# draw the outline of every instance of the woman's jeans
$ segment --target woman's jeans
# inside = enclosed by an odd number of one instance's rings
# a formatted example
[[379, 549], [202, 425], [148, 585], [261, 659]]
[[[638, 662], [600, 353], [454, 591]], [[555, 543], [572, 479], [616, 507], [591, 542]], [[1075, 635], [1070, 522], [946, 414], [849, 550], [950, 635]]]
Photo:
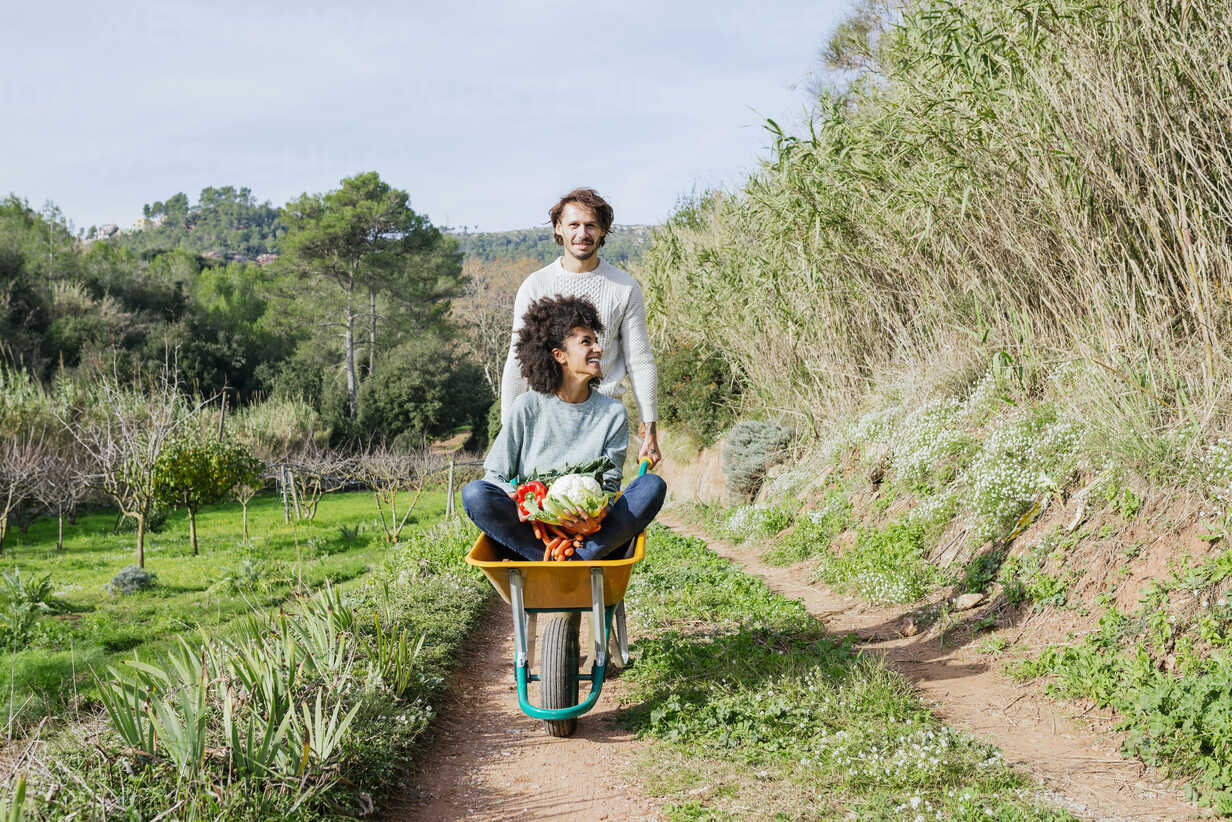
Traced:
[[[624, 546], [645, 529], [658, 513], [664, 501], [666, 490], [665, 482], [658, 475], [646, 474], [633, 480], [613, 504], [602, 521], [600, 530], [586, 538], [572, 559], [587, 560], [602, 559], [611, 552]], [[512, 559], [542, 561], [545, 550], [545, 544], [534, 536], [530, 522], [519, 522], [516, 504], [501, 487], [483, 480], [476, 480], [463, 487], [462, 500], [465, 511], [481, 530], [506, 550], [502, 555]]]

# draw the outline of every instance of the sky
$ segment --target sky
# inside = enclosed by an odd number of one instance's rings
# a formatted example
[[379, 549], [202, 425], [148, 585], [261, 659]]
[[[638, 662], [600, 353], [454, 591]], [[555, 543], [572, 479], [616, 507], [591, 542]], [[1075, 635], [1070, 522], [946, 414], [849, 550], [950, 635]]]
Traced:
[[370, 169], [410, 195], [411, 206], [438, 225], [489, 232], [546, 224], [546, 210], [560, 194], [579, 185], [595, 187], [614, 205], [617, 224], [658, 223], [684, 195], [739, 184], [768, 152], [767, 116], [784, 125], [802, 123], [819, 75], [818, 52], [850, 7], [849, 0], [805, 0], [573, 3], [544, 0], [456, 3], [366, 3], [176, 2], [72, 2], [6, 3], [0, 8], [0, 195], [14, 193], [36, 208], [53, 201], [79, 229], [106, 223], [132, 225], [146, 204], [183, 191], [195, 202], [203, 186], [248, 186], [256, 198], [281, 205], [298, 194], [331, 191], [342, 178]]

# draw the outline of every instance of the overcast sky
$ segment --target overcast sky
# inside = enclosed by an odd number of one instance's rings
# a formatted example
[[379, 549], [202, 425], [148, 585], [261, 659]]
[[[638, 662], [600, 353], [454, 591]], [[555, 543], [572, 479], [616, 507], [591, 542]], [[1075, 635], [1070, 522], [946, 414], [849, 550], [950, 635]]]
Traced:
[[594, 186], [612, 201], [619, 223], [661, 222], [681, 194], [741, 181], [770, 144], [762, 119], [798, 124], [808, 106], [820, 48], [851, 3], [846, 0], [806, 0], [574, 3], [540, 0], [462, 3], [221, 2], [6, 3], [0, 6], [0, 194], [15, 193], [37, 208], [53, 200], [79, 228], [105, 223], [132, 224], [146, 204], [183, 190], [194, 202], [202, 186], [243, 185], [278, 206], [299, 193], [328, 191], [343, 177], [371, 169], [410, 194], [411, 206], [439, 225], [503, 230], [545, 223], [547, 205], [576, 184]]

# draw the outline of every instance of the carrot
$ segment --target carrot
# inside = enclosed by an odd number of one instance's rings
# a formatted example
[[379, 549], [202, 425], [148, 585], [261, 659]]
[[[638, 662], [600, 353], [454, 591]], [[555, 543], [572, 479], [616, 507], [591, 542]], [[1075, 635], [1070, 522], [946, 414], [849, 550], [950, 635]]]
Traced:
[[573, 556], [575, 550], [573, 546], [569, 546], [564, 549], [564, 556], [567, 557]]
[[551, 560], [551, 549], [548, 545], [545, 549], [543, 559], [542, 561], [546, 562]]

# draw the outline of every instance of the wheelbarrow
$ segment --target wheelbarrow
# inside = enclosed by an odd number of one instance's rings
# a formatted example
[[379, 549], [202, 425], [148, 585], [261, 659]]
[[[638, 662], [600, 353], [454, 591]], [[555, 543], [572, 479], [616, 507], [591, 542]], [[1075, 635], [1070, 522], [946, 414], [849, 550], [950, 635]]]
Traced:
[[[511, 561], [500, 558], [496, 543], [482, 533], [466, 557], [466, 563], [481, 569], [503, 600], [511, 606], [515, 652], [514, 669], [519, 707], [528, 716], [543, 720], [550, 736], [568, 737], [576, 730], [577, 718], [591, 710], [600, 697], [609, 660], [608, 649], [613, 624], [622, 665], [629, 661], [624, 599], [632, 570], [645, 556], [645, 535], [643, 531], [623, 551], [613, 550], [619, 559], [588, 561]], [[582, 614], [590, 612], [594, 650], [590, 673], [581, 673], [579, 631]], [[534, 624], [539, 614], [551, 614], [541, 642], [541, 674], [532, 673], [529, 646], [534, 637]], [[527, 690], [530, 682], [540, 682], [542, 706], [531, 704]], [[579, 699], [581, 681], [590, 682], [586, 699]], [[642, 461], [638, 475], [645, 474], [650, 462]]]

